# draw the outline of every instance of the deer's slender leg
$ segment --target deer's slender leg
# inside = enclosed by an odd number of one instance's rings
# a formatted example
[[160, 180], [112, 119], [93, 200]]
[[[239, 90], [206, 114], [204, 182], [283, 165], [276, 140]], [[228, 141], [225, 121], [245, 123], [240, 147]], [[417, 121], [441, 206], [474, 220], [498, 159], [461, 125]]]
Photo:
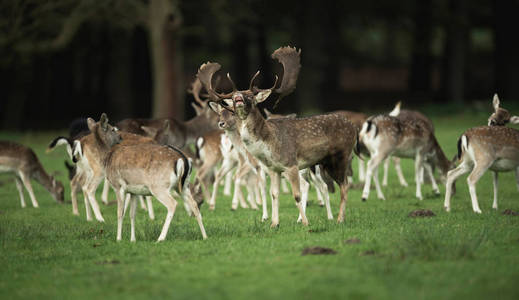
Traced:
[[[302, 195], [301, 198], [301, 205], [303, 209], [303, 210], [306, 214], [306, 208], [307, 204], [308, 196], [310, 185], [305, 179], [303, 176], [300, 176], [300, 190]], [[298, 223], [302, 221], [302, 217], [300, 213], [297, 220]]]
[[71, 194], [71, 198], [73, 214], [75, 215], [79, 215], [78, 205], [77, 200], [77, 194], [80, 188], [80, 186], [78, 182], [79, 178], [80, 177], [76, 174], [72, 179], [70, 182]]
[[101, 198], [102, 202], [106, 205], [108, 205], [108, 200], [109, 188], [109, 184], [107, 179], [105, 177], [104, 181], [102, 194]]
[[339, 213], [337, 221], [338, 223], [342, 223], [344, 222], [345, 214], [345, 208], [347, 203], [347, 199], [348, 195], [349, 185], [346, 177], [343, 182], [340, 185], [340, 189], [341, 199]]
[[260, 176], [258, 176], [258, 182], [259, 190], [261, 195], [262, 205], [262, 222], [267, 220], [268, 218], [267, 198], [266, 195], [266, 181]]
[[330, 205], [330, 199], [328, 189], [328, 187], [321, 174], [321, 168], [320, 166], [316, 166], [316, 172], [315, 176], [316, 180], [316, 186], [318, 191], [319, 189], [321, 193], [324, 198], [324, 203], [326, 207], [327, 214], [327, 218], [332, 221], [333, 217], [333, 216]]
[[497, 199], [498, 195], [498, 174], [495, 170], [493, 173], [492, 171], [493, 177], [493, 194], [494, 198], [493, 199], [493, 203], [492, 208], [497, 210], [498, 208], [498, 203]]
[[227, 173], [225, 177], [224, 190], [224, 195], [229, 196], [231, 195], [232, 179], [232, 173]]
[[279, 191], [280, 185], [280, 174], [273, 172], [269, 172], [269, 177], [270, 175], [271, 181], [270, 192], [272, 200], [272, 218], [271, 227], [277, 227], [279, 224], [279, 197], [280, 189]]
[[168, 232], [170, 224], [173, 218], [177, 204], [177, 202], [171, 195], [167, 190], [158, 189], [160, 191], [155, 191], [151, 190], [152, 194], [167, 208], [167, 215], [162, 229], [159, 237], [157, 241], [159, 242], [164, 240]]
[[88, 221], [92, 221], [92, 210], [90, 204], [90, 203], [87, 192], [86, 191], [84, 187], [83, 190], [82, 188], [84, 202], [86, 215], [86, 220]]
[[358, 175], [360, 183], [365, 181], [365, 164], [364, 160], [361, 159], [357, 157], [359, 171]]
[[446, 188], [446, 192], [445, 196], [444, 207], [448, 213], [451, 209], [450, 200], [452, 195], [453, 185], [457, 178], [470, 171], [472, 167], [468, 162], [464, 161], [459, 165], [459, 166], [452, 170], [451, 170], [447, 173]]
[[[377, 194], [377, 198], [382, 200], [386, 200], [381, 188], [379, 180], [379, 174], [378, 169], [379, 171], [379, 166], [377, 166], [374, 170], [373, 177]], [[387, 158], [386, 161], [388, 160]]]
[[135, 219], [137, 203], [137, 197], [133, 195], [132, 195], [130, 199], [131, 202], [130, 207], [130, 212], [131, 232], [131, 238], [130, 240], [131, 242], [135, 242], [136, 241], [135, 234]]
[[434, 176], [431, 165], [429, 163], [425, 162], [424, 163], [424, 167], [429, 177], [430, 177], [433, 190], [436, 195], [440, 195], [440, 191]]
[[[20, 179], [16, 176], [15, 177], [15, 181], [17, 189], [19, 193], [21, 203], [21, 207], [24, 208], [26, 207], [26, 205], [24, 197], [22, 183]], [[77, 210], [77, 205], [76, 208]]]
[[155, 219], [154, 211], [152, 201], [152, 196], [146, 196], [147, 205], [147, 209], [148, 213], [150, 219], [153, 220]]
[[388, 171], [389, 167], [390, 157], [389, 157], [385, 159], [383, 167], [383, 177], [382, 184], [383, 186], [387, 186], [388, 184]]
[[290, 182], [292, 189], [292, 193], [295, 200], [300, 213], [302, 216], [302, 224], [306, 226], [308, 225], [308, 221], [306, 216], [305, 211], [301, 202], [300, 181], [300, 175], [297, 166], [293, 166], [293, 167], [288, 168], [284, 173], [287, 178]]
[[94, 177], [86, 184], [86, 192], [91, 206], [94, 213], [96, 219], [100, 222], [104, 222], [104, 219], [100, 211], [97, 201], [95, 197], [95, 192], [100, 183], [100, 182], [102, 178]]
[[395, 168], [400, 184], [401, 185], [405, 187], [409, 186], [408, 185], [403, 174], [400, 161], [401, 161], [400, 158], [396, 157], [393, 157]]
[[127, 193], [126, 194], [124, 200], [124, 209], [123, 216], [125, 216], [128, 209], [130, 205], [131, 201], [131, 194]]
[[235, 167], [235, 162], [234, 162], [229, 159], [224, 159], [224, 161], [222, 165], [215, 175], [215, 180], [213, 184], [213, 189], [211, 198], [209, 201], [209, 210], [214, 210], [215, 208], [215, 202], [216, 196], [218, 192], [218, 185], [221, 179], [230, 171]]
[[147, 211], [147, 207], [145, 202], [144, 201], [144, 197], [142, 196], [137, 197], [139, 198], [139, 202], [141, 209], [144, 209], [142, 210]]
[[121, 242], [122, 238], [122, 226], [123, 224], [125, 200], [124, 200], [126, 196], [123, 188], [121, 187], [120, 186], [116, 193], [117, 207], [117, 236], [116, 240]]
[[416, 154], [415, 159], [415, 171], [416, 191], [416, 196], [419, 200], [423, 200], [423, 197], [421, 191], [421, 187], [423, 180], [421, 179], [422, 175], [423, 163], [423, 157], [422, 153], [418, 151]]
[[477, 161], [470, 175], [468, 176], [467, 181], [469, 186], [469, 190], [472, 202], [473, 210], [477, 213], [481, 213], [478, 203], [476, 191], [476, 184], [481, 177], [491, 165], [494, 161], [484, 161], [481, 160]]
[[207, 239], [207, 235], [202, 220], [202, 216], [199, 210], [198, 206], [192, 196], [191, 191], [189, 187], [189, 184], [185, 184], [183, 188], [182, 196], [184, 200], [185, 204], [186, 202], [190, 204], [191, 210], [196, 219], [200, 229], [202, 236], [204, 240]]
[[362, 196], [362, 201], [366, 201], [368, 199], [370, 191], [371, 179], [375, 170], [379, 165], [387, 156], [387, 154], [383, 153], [375, 153], [370, 159], [368, 162], [367, 170], [365, 180]]
[[24, 173], [20, 172], [19, 175], [20, 178], [28, 192], [31, 199], [32, 203], [35, 208], [39, 207], [38, 203], [34, 194], [30, 180]]

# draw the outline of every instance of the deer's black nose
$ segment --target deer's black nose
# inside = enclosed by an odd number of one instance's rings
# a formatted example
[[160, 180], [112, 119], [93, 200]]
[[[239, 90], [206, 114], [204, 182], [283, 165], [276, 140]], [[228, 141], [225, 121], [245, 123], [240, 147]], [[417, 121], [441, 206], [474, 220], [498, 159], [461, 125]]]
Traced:
[[224, 122], [219, 122], [218, 125], [221, 129], [225, 124]]

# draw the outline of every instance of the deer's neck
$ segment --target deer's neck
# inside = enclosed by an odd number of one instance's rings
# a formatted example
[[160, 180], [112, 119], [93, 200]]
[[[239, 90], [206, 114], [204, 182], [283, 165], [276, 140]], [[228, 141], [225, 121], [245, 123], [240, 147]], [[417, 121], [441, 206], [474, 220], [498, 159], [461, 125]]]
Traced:
[[46, 173], [46, 172], [43, 168], [39, 162], [37, 168], [33, 174], [33, 178], [43, 186], [44, 186], [46, 190], [53, 194], [54, 191], [54, 187], [52, 183], [53, 181], [53, 177]]
[[268, 143], [268, 138], [272, 136], [270, 128], [267, 121], [263, 117], [257, 108], [258, 107], [254, 107], [249, 114], [246, 119], [242, 121], [240, 128], [240, 133], [241, 139], [245, 145], [260, 141]]

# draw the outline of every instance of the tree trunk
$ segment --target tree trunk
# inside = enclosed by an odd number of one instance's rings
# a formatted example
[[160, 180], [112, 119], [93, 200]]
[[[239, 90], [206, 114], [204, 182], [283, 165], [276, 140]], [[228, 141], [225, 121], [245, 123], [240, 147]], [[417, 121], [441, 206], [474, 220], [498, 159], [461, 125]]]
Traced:
[[462, 103], [464, 99], [464, 94], [466, 57], [468, 42], [468, 24], [466, 4], [466, 0], [451, 0], [449, 3], [449, 21], [446, 30], [446, 40], [444, 54], [444, 67], [442, 79], [444, 99], [448, 101], [453, 101], [457, 103]]
[[170, 0], [149, 0], [149, 19], [150, 51], [152, 64], [153, 90], [152, 118], [167, 117], [174, 117], [182, 120], [184, 117], [184, 107], [181, 70], [180, 40], [177, 36], [178, 26], [180, 19], [179, 11]]

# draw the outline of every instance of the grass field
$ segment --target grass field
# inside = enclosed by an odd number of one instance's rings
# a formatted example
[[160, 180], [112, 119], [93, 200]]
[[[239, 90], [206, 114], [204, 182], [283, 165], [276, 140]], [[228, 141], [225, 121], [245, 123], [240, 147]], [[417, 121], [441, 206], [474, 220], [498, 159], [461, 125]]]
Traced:
[[[72, 216], [68, 183], [63, 165], [64, 149], [45, 155], [45, 147], [56, 132], [18, 134], [2, 132], [0, 138], [14, 140], [33, 147], [46, 169], [61, 172], [58, 177], [66, 186], [66, 204], [59, 206], [37, 182], [33, 184], [41, 208], [21, 208], [14, 181], [6, 176], [0, 177], [0, 298], [5, 299], [72, 299], [112, 298], [237, 299], [382, 299], [519, 299], [519, 216], [502, 215], [504, 208], [519, 211], [518, 193], [513, 173], [500, 175], [499, 211], [491, 210], [492, 188], [490, 173], [485, 174], [477, 186], [482, 215], [472, 213], [465, 175], [458, 183], [450, 214], [442, 211], [444, 187], [441, 196], [435, 197], [429, 184], [423, 188], [425, 200], [419, 201], [414, 197], [413, 162], [403, 160], [403, 168], [410, 187], [400, 188], [394, 170], [390, 169], [389, 187], [384, 190], [387, 201], [378, 200], [373, 190], [367, 203], [361, 203], [359, 189], [350, 190], [344, 225], [326, 219], [325, 209], [316, 205], [315, 191], [311, 191], [308, 212], [310, 227], [296, 224], [297, 210], [290, 195], [282, 195], [279, 228], [271, 229], [269, 222], [260, 223], [261, 212], [246, 210], [230, 211], [230, 197], [219, 196], [216, 211], [210, 213], [205, 205], [202, 210], [208, 240], [203, 241], [195, 220], [188, 217], [180, 204], [165, 242], [156, 244], [167, 211], [158, 202], [154, 202], [156, 221], [150, 221], [144, 211], [139, 210], [137, 217], [137, 243], [129, 243], [129, 218], [125, 220], [122, 242], [116, 243], [116, 205], [101, 207], [106, 223], [85, 222], [83, 201], [79, 202], [81, 217]], [[455, 154], [457, 137], [467, 128], [485, 123], [487, 114], [434, 116], [438, 140], [449, 158]], [[335, 255], [301, 255], [302, 249], [310, 246], [330, 247], [336, 251]], [[432, 210], [437, 216], [426, 218], [408, 218], [409, 212], [421, 208]], [[338, 213], [339, 192], [331, 195], [334, 217]], [[350, 239], [359, 239], [360, 243], [346, 243]]]

